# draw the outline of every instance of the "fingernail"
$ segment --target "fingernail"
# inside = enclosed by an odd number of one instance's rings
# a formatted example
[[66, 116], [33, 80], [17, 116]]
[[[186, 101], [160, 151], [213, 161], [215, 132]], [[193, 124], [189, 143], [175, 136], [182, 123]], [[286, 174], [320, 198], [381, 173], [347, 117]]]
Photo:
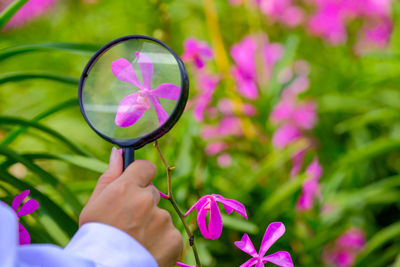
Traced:
[[118, 151], [116, 147], [112, 147], [111, 155], [110, 156], [110, 160], [109, 164], [112, 165], [116, 160], [118, 156]]

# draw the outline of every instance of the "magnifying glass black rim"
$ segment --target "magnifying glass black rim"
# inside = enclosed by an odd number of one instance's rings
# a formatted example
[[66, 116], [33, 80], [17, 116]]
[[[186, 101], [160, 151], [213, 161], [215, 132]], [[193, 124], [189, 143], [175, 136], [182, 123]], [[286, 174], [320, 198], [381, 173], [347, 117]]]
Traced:
[[[129, 35], [113, 40], [105, 45], [94, 54], [85, 67], [81, 76], [79, 84], [78, 98], [81, 112], [86, 121], [95, 132], [103, 138], [110, 142], [118, 145], [121, 147], [130, 147], [137, 149], [161, 137], [171, 129], [181, 116], [185, 108], [188, 97], [189, 85], [188, 75], [185, 67], [182, 61], [173, 50], [161, 41], [152, 37], [141, 35]], [[83, 90], [86, 79], [92, 67], [102, 55], [112, 47], [124, 41], [135, 39], [146, 39], [157, 43], [167, 49], [174, 57], [178, 64], [181, 76], [181, 90], [178, 102], [171, 114], [164, 124], [155, 130], [148, 134], [134, 139], [120, 139], [112, 138], [102, 133], [97, 129], [94, 126], [87, 117], [83, 102]]]

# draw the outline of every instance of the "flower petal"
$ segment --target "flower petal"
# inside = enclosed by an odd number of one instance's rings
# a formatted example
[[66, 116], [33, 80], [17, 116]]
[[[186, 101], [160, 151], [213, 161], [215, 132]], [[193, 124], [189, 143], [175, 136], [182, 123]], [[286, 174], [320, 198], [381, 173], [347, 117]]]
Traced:
[[154, 107], [159, 121], [159, 125], [161, 126], [168, 118], [169, 117], [167, 113], [162, 106], [158, 97], [152, 96], [150, 96], [150, 99]]
[[135, 53], [136, 57], [140, 68], [143, 80], [143, 84], [146, 89], [150, 90], [151, 88], [151, 82], [153, 74], [153, 65], [151, 61], [144, 53], [136, 52]]
[[285, 230], [285, 226], [280, 222], [274, 222], [269, 225], [264, 235], [260, 248], [259, 255], [261, 256], [265, 255], [265, 254], [270, 247], [284, 234]]
[[285, 251], [280, 251], [270, 255], [263, 258], [263, 263], [264, 263], [270, 262], [278, 266], [285, 267], [293, 267], [293, 262], [289, 253]]
[[17, 212], [17, 216], [20, 217], [29, 214], [33, 212], [39, 207], [39, 203], [35, 200], [34, 199], [30, 199], [24, 204], [23, 205], [19, 211]]
[[212, 200], [211, 201], [211, 205], [210, 214], [209, 225], [208, 230], [209, 228], [209, 233], [211, 234], [212, 238], [209, 239], [215, 239], [219, 238], [222, 232], [223, 225], [222, 220], [222, 218], [217, 204], [216, 201]]
[[239, 266], [242, 267], [249, 267], [254, 266], [257, 262], [257, 258], [252, 258], [250, 259], [241, 265]]
[[119, 126], [120, 127], [128, 127], [136, 123], [148, 108], [144, 105], [140, 103], [137, 102], [138, 93], [133, 93], [123, 98], [118, 107], [117, 113], [115, 119], [115, 124]]
[[204, 204], [207, 200], [209, 195], [204, 195], [206, 196], [202, 196], [186, 213], [185, 214], [186, 217], [195, 207], [197, 210], [197, 212], [200, 212], [200, 209]]
[[197, 267], [194, 265], [189, 265], [182, 263], [178, 262], [174, 263], [178, 266], [187, 267]]
[[30, 236], [28, 232], [25, 227], [21, 224], [19, 224], [19, 244], [21, 245], [25, 245], [30, 244], [31, 240]]
[[112, 72], [116, 78], [124, 82], [130, 83], [134, 85], [140, 89], [144, 88], [143, 87], [137, 77], [134, 69], [130, 62], [126, 59], [124, 58], [120, 58], [112, 62], [111, 67]]
[[243, 204], [238, 201], [231, 199], [226, 199], [223, 197], [219, 195], [215, 195], [216, 199], [216, 201], [223, 203], [225, 209], [228, 214], [232, 213], [233, 209], [234, 210], [243, 216], [247, 219], [248, 219], [245, 207]]
[[246, 234], [245, 233], [240, 241], [235, 241], [234, 243], [236, 247], [245, 252], [253, 257], [257, 257], [258, 256], [257, 252], [254, 247], [248, 235]]
[[168, 83], [164, 83], [155, 89], [151, 91], [151, 94], [157, 97], [161, 97], [172, 100], [178, 100], [180, 96], [180, 87], [174, 84]]
[[22, 192], [16, 196], [13, 200], [12, 205], [12, 209], [16, 212], [19, 207], [25, 198], [29, 195], [30, 191], [31, 190], [26, 190]]
[[[200, 209], [199, 213], [198, 214], [198, 224], [200, 231], [205, 238], [210, 239], [216, 239], [220, 237], [222, 230], [222, 220], [221, 215], [216, 202], [213, 200], [211, 200], [210, 203], [206, 202], [203, 205]], [[209, 204], [210, 204], [210, 213], [209, 224], [207, 228], [206, 221], [206, 216], [208, 212], [208, 209], [204, 208]]]

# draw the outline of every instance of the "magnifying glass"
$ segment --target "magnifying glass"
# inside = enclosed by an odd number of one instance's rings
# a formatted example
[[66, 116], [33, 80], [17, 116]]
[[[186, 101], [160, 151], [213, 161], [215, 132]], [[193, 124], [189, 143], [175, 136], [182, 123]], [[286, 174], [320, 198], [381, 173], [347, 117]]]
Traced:
[[169, 131], [179, 119], [185, 107], [188, 96], [189, 84], [187, 72], [182, 61], [166, 44], [152, 37], [137, 35], [132, 35], [119, 38], [107, 44], [94, 54], [86, 66], [80, 79], [79, 90], [79, 102], [81, 111], [86, 121], [95, 132], [106, 140], [123, 148], [124, 169], [134, 161], [134, 151], [159, 138]]

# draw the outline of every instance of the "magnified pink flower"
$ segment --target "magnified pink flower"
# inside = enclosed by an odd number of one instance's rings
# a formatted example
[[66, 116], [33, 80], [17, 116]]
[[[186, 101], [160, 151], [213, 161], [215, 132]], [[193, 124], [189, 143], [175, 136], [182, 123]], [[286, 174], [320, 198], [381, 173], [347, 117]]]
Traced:
[[189, 38], [185, 41], [184, 46], [184, 52], [182, 56], [182, 60], [188, 62], [193, 62], [197, 68], [203, 68], [205, 64], [205, 61], [210, 59], [213, 57], [213, 53], [211, 49], [206, 42], [201, 41], [197, 41], [197, 40], [193, 38]]
[[365, 238], [365, 234], [363, 230], [359, 228], [352, 228], [347, 231], [338, 238], [335, 242], [333, 246], [332, 245], [325, 248], [323, 256], [325, 261], [330, 264], [341, 267], [348, 267], [352, 266], [357, 255], [362, 249], [365, 245], [366, 241]]
[[253, 257], [239, 267], [249, 267], [254, 266], [259, 267], [263, 267], [265, 263], [270, 262], [278, 266], [287, 267], [292, 267], [293, 263], [291, 257], [289, 253], [285, 251], [279, 251], [273, 254], [266, 256], [265, 255], [269, 248], [284, 234], [285, 230], [285, 226], [280, 222], [275, 222], [270, 224], [267, 228], [262, 241], [259, 252], [256, 251], [248, 235], [244, 234], [241, 240], [234, 243], [236, 247]]
[[[205, 238], [210, 239], [218, 239], [222, 233], [222, 229], [223, 225], [221, 215], [217, 202], [222, 203], [227, 213], [230, 214], [234, 211], [236, 211], [247, 219], [247, 214], [244, 205], [237, 201], [232, 199], [226, 199], [220, 195], [214, 194], [210, 195], [206, 195], [202, 197], [186, 212], [185, 216], [187, 216], [195, 207], [198, 214], [197, 220], [200, 231]], [[206, 217], [209, 212], [209, 224], [207, 228], [206, 221]]]
[[[18, 218], [31, 213], [35, 211], [39, 206], [39, 204], [36, 200], [32, 199], [30, 199], [25, 203], [21, 206], [21, 205], [25, 198], [29, 195], [30, 191], [31, 190], [25, 190], [15, 197], [12, 202], [12, 209], [15, 211]], [[19, 224], [19, 244], [22, 245], [30, 244], [31, 240], [30, 236], [26, 228], [20, 223]]]
[[318, 161], [317, 157], [312, 162], [306, 169], [306, 173], [308, 176], [308, 180], [303, 184], [302, 188], [302, 192], [297, 203], [296, 208], [301, 211], [308, 210], [312, 208], [314, 203], [314, 199], [321, 196], [320, 190], [318, 182], [322, 174], [322, 168]]
[[[42, 15], [52, 7], [57, 0], [29, 0], [10, 20], [6, 25], [3, 30], [20, 27], [33, 19]], [[14, 1], [9, 1], [0, 1], [0, 12], [4, 10], [7, 6]]]
[[145, 111], [151, 109], [150, 102], [155, 110], [159, 121], [159, 125], [161, 125], [167, 120], [168, 115], [162, 106], [159, 99], [160, 97], [171, 100], [178, 100], [180, 95], [180, 87], [170, 83], [164, 83], [153, 89], [151, 88], [151, 84], [153, 73], [153, 65], [150, 59], [144, 54], [139, 52], [135, 52], [136, 58], [142, 75], [143, 83], [138, 80], [134, 69], [131, 63], [124, 58], [120, 58], [111, 63], [111, 69], [116, 78], [124, 82], [132, 84], [140, 90], [136, 93], [131, 94], [123, 98], [119, 105], [115, 120], [115, 124], [121, 127], [128, 127], [136, 123], [143, 115]]

